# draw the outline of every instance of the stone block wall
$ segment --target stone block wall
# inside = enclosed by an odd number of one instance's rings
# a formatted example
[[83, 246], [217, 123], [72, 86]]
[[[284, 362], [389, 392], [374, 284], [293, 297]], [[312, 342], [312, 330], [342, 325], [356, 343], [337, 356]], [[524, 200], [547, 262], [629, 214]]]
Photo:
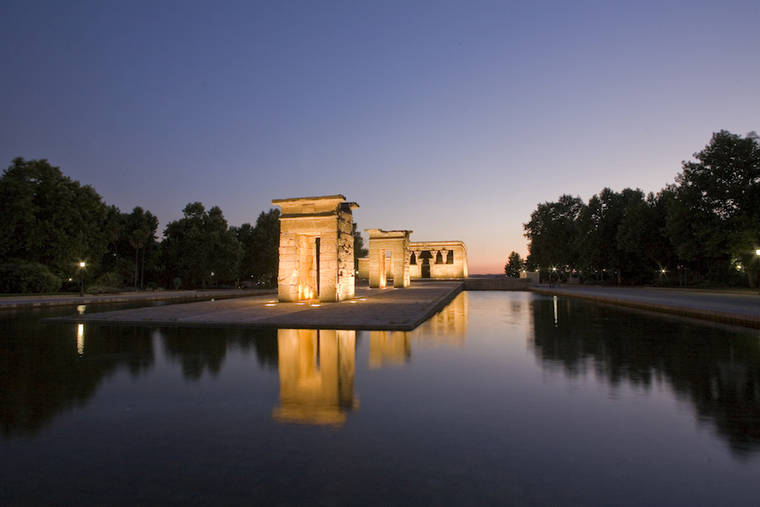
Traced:
[[338, 271], [336, 292], [338, 300], [346, 300], [354, 297], [355, 293], [354, 248], [353, 223], [351, 207], [347, 205], [342, 205], [338, 212], [337, 229], [337, 267]]

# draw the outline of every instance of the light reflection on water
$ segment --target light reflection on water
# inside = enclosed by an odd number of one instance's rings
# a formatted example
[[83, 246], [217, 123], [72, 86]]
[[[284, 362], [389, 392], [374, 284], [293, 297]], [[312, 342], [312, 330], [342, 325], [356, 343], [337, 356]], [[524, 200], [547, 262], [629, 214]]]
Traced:
[[[354, 379], [356, 367], [356, 350], [357, 332], [344, 330], [279, 329], [277, 335], [278, 370], [280, 383], [280, 405], [274, 409], [273, 416], [276, 421], [312, 424], [343, 425], [346, 421], [348, 412], [359, 409], [359, 398], [354, 392]], [[359, 334], [369, 335], [369, 369], [376, 369], [405, 363], [411, 358], [412, 341], [443, 343], [448, 343], [461, 346], [464, 342], [467, 327], [468, 293], [461, 293], [446, 308], [412, 331], [371, 331]]]
[[[760, 343], [758, 332], [698, 323], [570, 300], [519, 293], [461, 293], [448, 307], [412, 332], [383, 331], [196, 329], [42, 325], [40, 312], [0, 315], [0, 442], [1, 504], [88, 501], [100, 503], [194, 503], [202, 499], [326, 503], [611, 503], [628, 504], [739, 503], [756, 497], [760, 444]], [[76, 486], [76, 476], [90, 476], [89, 486]], [[286, 480], [296, 473], [299, 483]]]
[[277, 331], [280, 389], [280, 406], [273, 411], [274, 419], [285, 422], [295, 422], [311, 424], [343, 424], [346, 420], [346, 411], [358, 408], [358, 399], [354, 393], [355, 356], [356, 332], [341, 330], [309, 330], [281, 329]]

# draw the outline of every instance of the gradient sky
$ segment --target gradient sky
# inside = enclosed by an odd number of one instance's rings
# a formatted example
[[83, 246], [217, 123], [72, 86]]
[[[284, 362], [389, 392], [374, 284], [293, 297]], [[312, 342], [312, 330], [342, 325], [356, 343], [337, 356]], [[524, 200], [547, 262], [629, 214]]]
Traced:
[[413, 228], [413, 240], [462, 239], [468, 246], [471, 273], [500, 272], [510, 250], [527, 253], [522, 227], [537, 204], [568, 192], [586, 199], [606, 186], [619, 190], [628, 185], [654, 192], [673, 180], [682, 161], [701, 149], [719, 128], [742, 134], [760, 127], [760, 1], [739, 2], [523, 2], [321, 1], [289, 2], [93, 1], [13, 2], [0, 2], [0, 167], [7, 167], [13, 157], [46, 158], [69, 176], [94, 186], [107, 202], [128, 211], [138, 204], [159, 216], [162, 230], [191, 200], [220, 206], [233, 226], [252, 220], [276, 198], [341, 193], [361, 205], [354, 217], [361, 228]]

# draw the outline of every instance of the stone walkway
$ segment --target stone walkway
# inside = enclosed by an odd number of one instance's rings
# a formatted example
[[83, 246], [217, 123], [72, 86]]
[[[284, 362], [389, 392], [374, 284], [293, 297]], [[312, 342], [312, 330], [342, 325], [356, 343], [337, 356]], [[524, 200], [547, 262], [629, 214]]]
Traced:
[[356, 299], [337, 303], [278, 303], [274, 294], [224, 300], [208, 301], [93, 313], [52, 319], [50, 321], [197, 327], [202, 326], [227, 326], [328, 329], [383, 330], [412, 330], [440, 310], [462, 290], [462, 282], [414, 282], [409, 289], [357, 289]]
[[599, 302], [615, 304], [639, 309], [650, 310], [690, 317], [751, 327], [760, 328], [760, 295], [749, 292], [738, 292], [660, 288], [630, 288], [573, 286], [556, 288], [535, 287], [530, 290], [540, 294], [576, 297]]
[[198, 290], [126, 292], [113, 294], [89, 295], [82, 297], [72, 294], [49, 295], [9, 296], [0, 296], [0, 310], [7, 309], [21, 309], [54, 306], [68, 306], [117, 303], [127, 303], [145, 301], [187, 300], [215, 298], [222, 299], [264, 294], [274, 294], [274, 290], [248, 289], [219, 289], [217, 290]]

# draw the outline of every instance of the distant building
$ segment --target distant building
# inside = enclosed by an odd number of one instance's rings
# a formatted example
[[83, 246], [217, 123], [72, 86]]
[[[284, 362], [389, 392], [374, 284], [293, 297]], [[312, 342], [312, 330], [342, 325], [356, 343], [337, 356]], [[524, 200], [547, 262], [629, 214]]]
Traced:
[[425, 279], [468, 278], [468, 266], [466, 245], [461, 241], [433, 241], [431, 242], [410, 242], [410, 278], [415, 279]]
[[[410, 279], [459, 279], [468, 277], [468, 265], [466, 245], [461, 241], [453, 240], [451, 241], [414, 242], [408, 243], [408, 249], [406, 253]], [[364, 280], [370, 279], [370, 257], [358, 258], [358, 278]], [[394, 279], [391, 263], [386, 263], [386, 280]]]

